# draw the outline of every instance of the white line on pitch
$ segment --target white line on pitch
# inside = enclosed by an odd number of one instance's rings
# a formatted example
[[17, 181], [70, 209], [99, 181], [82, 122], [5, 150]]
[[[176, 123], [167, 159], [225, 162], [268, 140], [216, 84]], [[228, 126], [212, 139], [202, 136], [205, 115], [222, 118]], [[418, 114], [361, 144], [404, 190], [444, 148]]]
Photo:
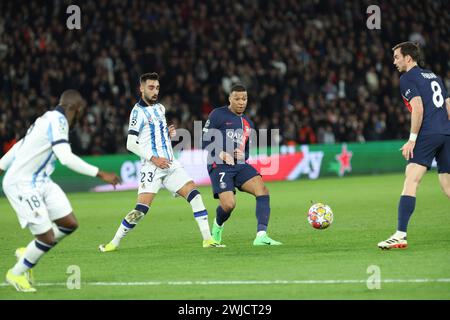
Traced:
[[[368, 280], [344, 279], [342, 280], [222, 280], [200, 281], [157, 281], [135, 282], [81, 282], [81, 285], [94, 286], [172, 286], [195, 285], [279, 285], [281, 284], [286, 285], [305, 284], [303, 285], [312, 284], [349, 284], [366, 283]], [[380, 280], [381, 283], [450, 283], [450, 279], [446, 278], [436, 279], [430, 279], [424, 278], [422, 279], [388, 279]], [[60, 282], [53, 283], [37, 283], [36, 286], [66, 286], [66, 283]], [[10, 285], [6, 283], [0, 283], [0, 287], [4, 287]]]

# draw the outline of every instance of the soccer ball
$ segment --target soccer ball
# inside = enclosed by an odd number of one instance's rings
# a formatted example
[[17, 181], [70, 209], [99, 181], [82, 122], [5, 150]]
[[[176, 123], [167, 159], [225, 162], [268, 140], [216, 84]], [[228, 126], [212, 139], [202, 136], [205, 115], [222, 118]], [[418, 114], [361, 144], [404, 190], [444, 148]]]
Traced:
[[333, 221], [333, 213], [331, 209], [328, 205], [321, 203], [316, 203], [311, 206], [308, 212], [308, 221], [313, 228], [318, 229], [325, 229], [329, 227], [332, 223]]

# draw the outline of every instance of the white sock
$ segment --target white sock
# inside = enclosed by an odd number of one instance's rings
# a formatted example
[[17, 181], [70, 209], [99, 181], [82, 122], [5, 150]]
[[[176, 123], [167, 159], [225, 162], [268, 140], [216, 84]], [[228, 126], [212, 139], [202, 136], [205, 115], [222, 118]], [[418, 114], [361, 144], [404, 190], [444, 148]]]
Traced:
[[[115, 247], [119, 246], [121, 239], [126, 236], [128, 232], [132, 229], [133, 229], [136, 224], [131, 228], [124, 225], [122, 221], [114, 237], [111, 242]], [[132, 225], [131, 223], [130, 225]]]
[[[135, 227], [139, 221], [143, 219], [148, 211], [149, 207], [142, 204], [138, 204], [135, 209], [128, 213], [122, 221], [114, 237], [111, 242], [114, 246], [119, 246], [121, 239], [125, 237], [131, 229]], [[141, 209], [146, 212], [143, 212], [136, 209]]]
[[56, 223], [55, 225], [54, 223], [52, 228], [55, 236], [55, 241], [58, 243], [64, 238], [69, 235], [73, 232], [73, 230], [66, 228], [57, 226]]
[[406, 237], [407, 235], [407, 233], [402, 231], [398, 231], [398, 229], [394, 235], [394, 238], [398, 239], [402, 239]]
[[266, 231], [258, 231], [257, 233], [257, 237], [265, 236], [266, 235]]
[[212, 238], [211, 235], [208, 219], [208, 218], [206, 211], [205, 212], [206, 214], [203, 216], [199, 216], [195, 217], [195, 221], [196, 220], [203, 239], [204, 240], [208, 240]]
[[194, 217], [198, 225], [200, 232], [202, 236], [203, 240], [207, 240], [211, 239], [211, 234], [208, 220], [208, 216], [207, 211], [202, 200], [201, 194], [197, 194], [190, 202], [192, 209], [194, 213]]
[[11, 270], [12, 274], [17, 276], [21, 275], [28, 270], [35, 266], [42, 256], [49, 250], [53, 247], [49, 245], [38, 240], [32, 240], [27, 246], [24, 254], [16, 264]]

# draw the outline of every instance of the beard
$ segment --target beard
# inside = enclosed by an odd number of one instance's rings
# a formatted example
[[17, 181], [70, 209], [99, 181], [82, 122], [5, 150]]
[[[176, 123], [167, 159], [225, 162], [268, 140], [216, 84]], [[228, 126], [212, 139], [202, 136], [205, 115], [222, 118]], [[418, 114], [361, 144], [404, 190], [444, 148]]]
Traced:
[[149, 102], [150, 104], [154, 104], [157, 103], [158, 99], [158, 96], [152, 97], [149, 96], [144, 94], [145, 100]]

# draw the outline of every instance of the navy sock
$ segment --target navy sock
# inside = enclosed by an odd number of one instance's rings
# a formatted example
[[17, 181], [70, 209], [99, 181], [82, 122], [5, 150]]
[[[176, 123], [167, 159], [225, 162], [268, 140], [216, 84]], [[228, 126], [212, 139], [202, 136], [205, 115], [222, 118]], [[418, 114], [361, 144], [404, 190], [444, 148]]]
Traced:
[[256, 215], [258, 224], [257, 229], [258, 233], [260, 231], [266, 231], [267, 229], [269, 219], [270, 215], [270, 200], [269, 195], [262, 195], [264, 196], [260, 196], [256, 197]]
[[404, 232], [408, 231], [407, 230], [408, 223], [411, 216], [415, 209], [416, 197], [410, 196], [401, 196], [400, 199], [398, 209], [398, 226], [397, 230]]
[[136, 207], [135, 205], [135, 210], [137, 210], [145, 214], [149, 211], [149, 206], [139, 203], [137, 203]]
[[222, 226], [224, 222], [226, 222], [230, 216], [231, 214], [231, 212], [228, 213], [224, 211], [224, 209], [219, 205], [216, 210], [216, 221], [219, 226]]

